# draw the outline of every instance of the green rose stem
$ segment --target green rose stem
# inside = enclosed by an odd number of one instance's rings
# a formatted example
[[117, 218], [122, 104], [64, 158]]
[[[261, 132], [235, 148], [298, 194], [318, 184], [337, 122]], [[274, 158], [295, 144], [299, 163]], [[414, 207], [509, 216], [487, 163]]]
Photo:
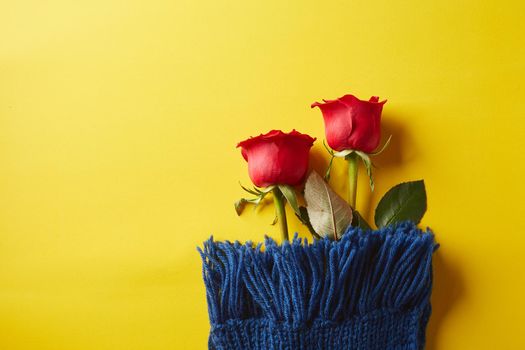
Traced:
[[347, 156], [346, 159], [348, 162], [348, 167], [349, 189], [349, 204], [355, 211], [356, 205], [357, 179], [358, 175], [358, 162], [357, 153], [353, 152]]
[[283, 195], [277, 186], [272, 190], [273, 194], [274, 202], [276, 213], [277, 220], [279, 224], [281, 232], [283, 242], [289, 240], [288, 233], [287, 221], [286, 217], [285, 206]]

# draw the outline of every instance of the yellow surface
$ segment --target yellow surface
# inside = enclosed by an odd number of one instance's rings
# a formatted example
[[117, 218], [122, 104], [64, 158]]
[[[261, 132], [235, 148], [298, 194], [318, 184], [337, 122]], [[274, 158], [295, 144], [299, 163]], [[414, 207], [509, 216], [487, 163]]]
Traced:
[[[523, 106], [524, 53], [523, 1], [285, 1], [139, 0], [43, 1], [3, 0], [0, 11], [0, 350], [205, 349], [209, 327], [199, 258], [195, 247], [212, 233], [219, 239], [261, 240], [264, 234], [278, 237], [277, 227], [270, 226], [273, 216], [271, 207], [237, 217], [231, 204], [243, 194], [237, 182], [249, 184], [245, 163], [235, 145], [240, 139], [276, 128], [287, 131], [296, 128], [319, 138], [312, 155], [314, 168], [323, 171], [328, 158], [321, 145], [323, 126], [320, 111], [309, 109], [310, 102], [351, 92], [365, 98], [375, 94], [389, 99], [383, 114], [385, 134], [394, 134], [390, 149], [377, 159], [376, 191], [371, 198], [362, 175], [358, 196], [359, 208], [367, 213], [389, 187], [403, 180], [425, 178], [430, 206], [422, 224], [433, 227], [442, 246], [435, 260], [434, 314], [428, 332], [428, 349], [525, 349], [524, 257], [525, 233], [523, 227], [525, 110]], [[343, 161], [335, 164], [333, 185], [340, 194], [346, 193]], [[290, 214], [291, 230], [307, 233]]]

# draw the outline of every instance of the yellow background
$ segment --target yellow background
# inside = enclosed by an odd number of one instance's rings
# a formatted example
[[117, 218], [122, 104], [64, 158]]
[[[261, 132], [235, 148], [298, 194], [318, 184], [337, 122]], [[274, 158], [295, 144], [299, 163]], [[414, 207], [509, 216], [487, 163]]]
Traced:
[[[384, 135], [393, 134], [392, 146], [376, 160], [376, 191], [371, 197], [362, 173], [357, 206], [367, 214], [387, 188], [403, 180], [425, 178], [430, 206], [422, 224], [432, 226], [442, 246], [435, 259], [434, 313], [428, 331], [428, 349], [517, 349], [525, 347], [524, 216], [524, 142], [525, 134], [523, 1], [257, 1], [134, 0], [48, 1], [2, 0], [0, 10], [0, 350], [205, 349], [209, 329], [199, 256], [194, 248], [213, 233], [218, 239], [261, 240], [265, 233], [278, 238], [271, 206], [237, 217], [231, 203], [244, 194], [237, 182], [249, 184], [245, 163], [235, 145], [244, 138], [275, 128], [287, 131], [294, 128], [319, 138], [312, 152], [313, 168], [323, 172], [329, 158], [322, 148], [323, 126], [320, 111], [308, 108], [311, 102], [352, 92], [365, 99], [374, 94], [388, 99], [383, 116]], [[337, 161], [332, 182], [338, 193], [346, 194], [344, 163]], [[289, 211], [291, 230], [307, 234]]]

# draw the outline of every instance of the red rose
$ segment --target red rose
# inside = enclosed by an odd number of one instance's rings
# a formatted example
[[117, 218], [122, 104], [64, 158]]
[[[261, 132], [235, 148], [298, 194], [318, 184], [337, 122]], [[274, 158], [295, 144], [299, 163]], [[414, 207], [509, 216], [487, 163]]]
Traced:
[[308, 169], [309, 151], [315, 139], [306, 134], [302, 134], [293, 129], [290, 133], [284, 133], [279, 130], [273, 130], [265, 134], [253, 137], [238, 143], [237, 147], [241, 147], [243, 157], [248, 163], [249, 174], [252, 181], [257, 187], [265, 187], [278, 184], [287, 185], [298, 185], [303, 181]]
[[332, 149], [339, 151], [350, 149], [369, 153], [376, 149], [380, 141], [380, 124], [382, 108], [386, 100], [379, 102], [379, 97], [374, 96], [368, 101], [363, 101], [352, 95], [347, 95], [335, 100], [323, 100], [325, 104], [316, 102], [311, 105], [311, 107], [318, 107], [322, 110], [325, 126], [325, 131], [327, 142]]

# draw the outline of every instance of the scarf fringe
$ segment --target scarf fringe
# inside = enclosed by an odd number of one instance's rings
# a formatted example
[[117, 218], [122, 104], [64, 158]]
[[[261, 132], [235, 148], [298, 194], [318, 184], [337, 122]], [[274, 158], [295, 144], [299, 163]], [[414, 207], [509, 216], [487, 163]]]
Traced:
[[266, 237], [264, 244], [221, 242], [215, 242], [212, 236], [199, 251], [203, 260], [203, 271], [210, 321], [214, 325], [224, 323], [229, 320], [240, 320], [252, 318], [264, 318], [274, 322], [284, 322], [299, 327], [316, 319], [338, 322], [369, 313], [379, 309], [385, 309], [394, 312], [401, 312], [423, 305], [428, 306], [432, 284], [432, 254], [438, 247], [430, 230], [422, 231], [412, 223], [408, 222], [374, 231], [364, 231], [352, 227], [336, 242], [327, 239], [315, 240], [311, 243], [295, 236], [293, 240], [280, 245], [270, 238]]

